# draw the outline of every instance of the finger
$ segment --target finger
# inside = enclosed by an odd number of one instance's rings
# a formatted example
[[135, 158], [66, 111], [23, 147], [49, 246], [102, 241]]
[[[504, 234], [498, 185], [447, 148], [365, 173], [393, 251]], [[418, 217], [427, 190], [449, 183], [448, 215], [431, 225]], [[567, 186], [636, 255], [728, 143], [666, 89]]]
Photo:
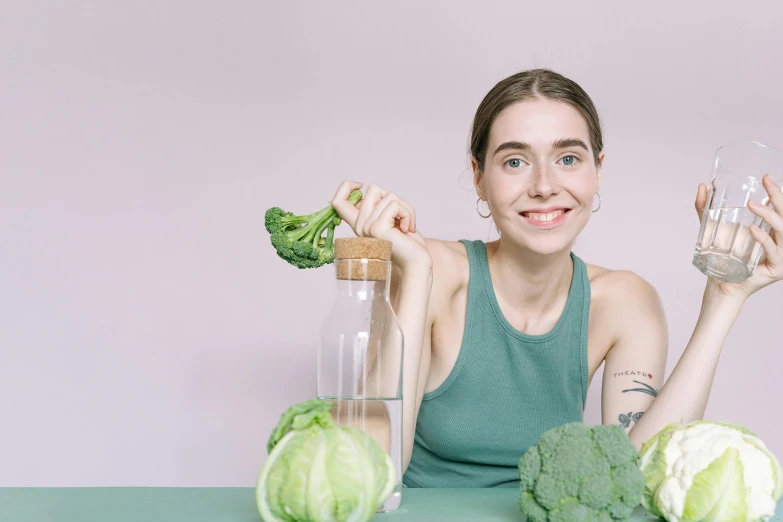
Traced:
[[415, 233], [416, 229], [416, 218], [415, 211], [411, 205], [406, 201], [400, 198], [395, 194], [389, 191], [383, 198], [392, 198], [397, 201], [406, 212], [402, 212], [401, 215], [400, 230], [405, 233]]
[[770, 201], [774, 207], [775, 211], [779, 216], [783, 216], [783, 193], [780, 188], [768, 173], [762, 179], [762, 183], [769, 196]]
[[411, 205], [397, 196], [396, 194], [390, 191], [386, 191], [381, 201], [388, 200], [396, 200], [407, 212], [403, 213], [399, 216], [400, 222], [399, 228], [402, 233], [411, 233], [415, 232], [415, 211]]
[[[370, 231], [373, 227], [373, 225], [386, 207], [392, 200], [388, 199], [382, 199], [372, 207], [372, 211], [367, 217], [362, 219], [362, 233], [368, 236], [371, 235]], [[391, 226], [394, 226], [393, 222]]]
[[701, 221], [705, 207], [706, 207], [708, 192], [707, 186], [704, 184], [699, 184], [697, 191], [697, 194], [695, 202], [695, 207], [699, 220]]
[[[376, 225], [382, 213], [391, 202], [395, 200], [391, 199], [381, 199], [374, 207], [372, 213], [367, 218], [364, 224], [363, 228], [366, 234], [369, 235], [385, 232], [385, 228], [383, 231], [378, 230], [379, 225]], [[393, 218], [391, 223], [387, 228], [395, 227], [395, 222]]]
[[[373, 212], [366, 222], [365, 227], [368, 233], [374, 228], [376, 222], [380, 221], [384, 223], [384, 230], [390, 228], [397, 226], [402, 232], [407, 232], [410, 220], [410, 214], [407, 208], [403, 206], [401, 200], [388, 193], [378, 204]], [[390, 207], [396, 212], [389, 218], [387, 217], [391, 211]], [[399, 225], [396, 224], [399, 219]]]
[[369, 216], [374, 212], [375, 208], [387, 191], [376, 185], [372, 184], [368, 188], [365, 195], [362, 199], [363, 203], [359, 209], [356, 221], [356, 226], [357, 230], [366, 231]]
[[407, 210], [402, 206], [398, 200], [394, 199], [390, 199], [377, 216], [377, 218], [373, 220], [369, 227], [369, 232], [372, 237], [379, 237], [395, 227], [396, 218], [407, 214]]
[[403, 205], [403, 201], [398, 199], [394, 199], [400, 207], [400, 211], [395, 219], [398, 220], [398, 227], [401, 232], [405, 233], [409, 233], [411, 230], [412, 216], [409, 209], [408, 209]]
[[356, 219], [358, 215], [358, 208], [348, 201], [351, 192], [362, 187], [362, 183], [346, 180], [340, 184], [331, 202], [332, 206], [341, 218], [353, 228], [356, 233]]
[[779, 248], [772, 239], [769, 234], [755, 225], [750, 225], [750, 231], [755, 240], [759, 242], [764, 250], [764, 253], [766, 257], [767, 263], [771, 268], [783, 268], [783, 256]]
[[[408, 223], [407, 232], [416, 233], [416, 218], [415, 209], [406, 201], [400, 198], [396, 198], [402, 206], [408, 210], [410, 217]], [[401, 226], [401, 231], [406, 232], [405, 228]]]
[[777, 238], [783, 236], [783, 217], [770, 207], [765, 205], [762, 205], [754, 201], [749, 201], [749, 208], [751, 212], [760, 217], [769, 225], [774, 232]]

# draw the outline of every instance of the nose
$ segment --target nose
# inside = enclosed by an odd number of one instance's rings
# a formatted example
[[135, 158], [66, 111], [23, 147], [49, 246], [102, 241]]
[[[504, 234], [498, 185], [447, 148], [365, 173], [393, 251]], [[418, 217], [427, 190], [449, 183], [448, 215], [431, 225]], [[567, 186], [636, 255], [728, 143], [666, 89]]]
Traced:
[[549, 169], [545, 162], [535, 167], [530, 180], [529, 189], [529, 196], [532, 197], [548, 198], [559, 193], [560, 188], [555, 178]]

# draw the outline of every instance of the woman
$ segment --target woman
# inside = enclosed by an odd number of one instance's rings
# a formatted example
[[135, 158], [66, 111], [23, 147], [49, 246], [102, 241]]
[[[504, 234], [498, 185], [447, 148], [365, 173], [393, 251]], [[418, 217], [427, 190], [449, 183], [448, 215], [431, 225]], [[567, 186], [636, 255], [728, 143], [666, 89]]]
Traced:
[[[783, 218], [768, 207], [751, 207], [773, 228], [778, 244], [757, 227], [750, 231], [767, 253], [753, 276], [739, 285], [707, 280], [701, 313], [690, 342], [666, 384], [667, 327], [659, 298], [653, 288], [637, 274], [586, 264], [570, 251], [575, 240], [600, 204], [599, 185], [604, 152], [598, 114], [588, 95], [573, 81], [549, 70], [520, 72], [498, 83], [487, 95], [476, 112], [472, 130], [471, 153], [479, 214], [493, 219], [501, 238], [493, 242], [426, 240], [418, 230], [414, 208], [394, 193], [371, 184], [356, 207], [346, 201], [351, 190], [362, 187], [362, 183], [342, 182], [331, 204], [358, 235], [380, 238], [393, 242], [392, 301], [406, 339], [403, 398], [403, 481], [406, 487], [518, 487], [517, 459], [544, 431], [570, 421], [582, 421], [588, 385], [598, 367], [605, 362], [602, 390], [602, 422], [624, 426], [636, 448], [669, 423], [695, 421], [703, 416], [722, 345], [745, 300], [761, 288], [783, 277]], [[767, 176], [763, 184], [779, 214], [783, 214], [783, 194]], [[706, 202], [707, 186], [699, 185], [695, 204], [699, 218]]]

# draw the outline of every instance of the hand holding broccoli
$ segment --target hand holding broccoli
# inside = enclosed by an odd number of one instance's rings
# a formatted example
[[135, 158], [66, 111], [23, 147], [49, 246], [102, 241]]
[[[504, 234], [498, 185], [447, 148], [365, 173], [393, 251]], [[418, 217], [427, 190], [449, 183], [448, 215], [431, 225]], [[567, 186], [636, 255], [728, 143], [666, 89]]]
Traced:
[[360, 183], [345, 181], [339, 187], [329, 206], [309, 215], [297, 215], [277, 207], [268, 208], [265, 215], [265, 227], [270, 236], [270, 240], [279, 257], [299, 269], [316, 268], [334, 262], [334, 229], [345, 220], [359, 237], [369, 237], [391, 241], [393, 245], [392, 262], [400, 268], [419, 266], [429, 268], [431, 261], [424, 238], [416, 230], [415, 212], [409, 204], [392, 193], [372, 184], [363, 198]]
[[349, 202], [349, 194], [363, 187], [361, 183], [344, 181], [339, 187], [332, 201], [332, 205], [342, 220], [349, 224], [357, 236], [388, 240], [393, 243], [392, 262], [404, 271], [418, 266], [427, 268], [431, 267], [431, 259], [424, 239], [417, 229], [415, 212], [411, 205], [392, 192], [371, 184], [362, 200], [354, 206]]

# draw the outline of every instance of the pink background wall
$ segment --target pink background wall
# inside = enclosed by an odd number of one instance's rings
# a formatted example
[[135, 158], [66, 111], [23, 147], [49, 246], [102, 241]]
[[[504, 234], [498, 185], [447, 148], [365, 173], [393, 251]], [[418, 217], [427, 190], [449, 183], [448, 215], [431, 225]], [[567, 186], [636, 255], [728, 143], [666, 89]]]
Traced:
[[[447, 239], [496, 237], [477, 213], [466, 157], [469, 126], [476, 106], [493, 83], [522, 68], [552, 67], [581, 83], [593, 97], [604, 119], [607, 144], [600, 213], [595, 214], [574, 250], [590, 263], [636, 271], [659, 289], [670, 324], [669, 372], [685, 347], [697, 317], [704, 279], [690, 263], [698, 223], [692, 206], [697, 184], [707, 179], [714, 149], [731, 140], [755, 139], [783, 149], [783, 5], [778, 2], [629, 4], [484, 2], [396, 2], [382, 6], [368, 2], [279, 2], [166, 0], [158, 2], [40, 1], [1, 2], [0, 32], [0, 486], [53, 485], [252, 486], [264, 458], [266, 440], [280, 413], [290, 404], [314, 396], [315, 339], [334, 285], [332, 267], [300, 272], [276, 258], [263, 228], [264, 209], [274, 205], [309, 213], [326, 205], [342, 178], [389, 187], [414, 205], [423, 234]], [[756, 294], [748, 303], [725, 346], [706, 417], [742, 423], [756, 431], [783, 460], [781, 392], [783, 282]], [[600, 371], [590, 390], [586, 422], [599, 423]]]

